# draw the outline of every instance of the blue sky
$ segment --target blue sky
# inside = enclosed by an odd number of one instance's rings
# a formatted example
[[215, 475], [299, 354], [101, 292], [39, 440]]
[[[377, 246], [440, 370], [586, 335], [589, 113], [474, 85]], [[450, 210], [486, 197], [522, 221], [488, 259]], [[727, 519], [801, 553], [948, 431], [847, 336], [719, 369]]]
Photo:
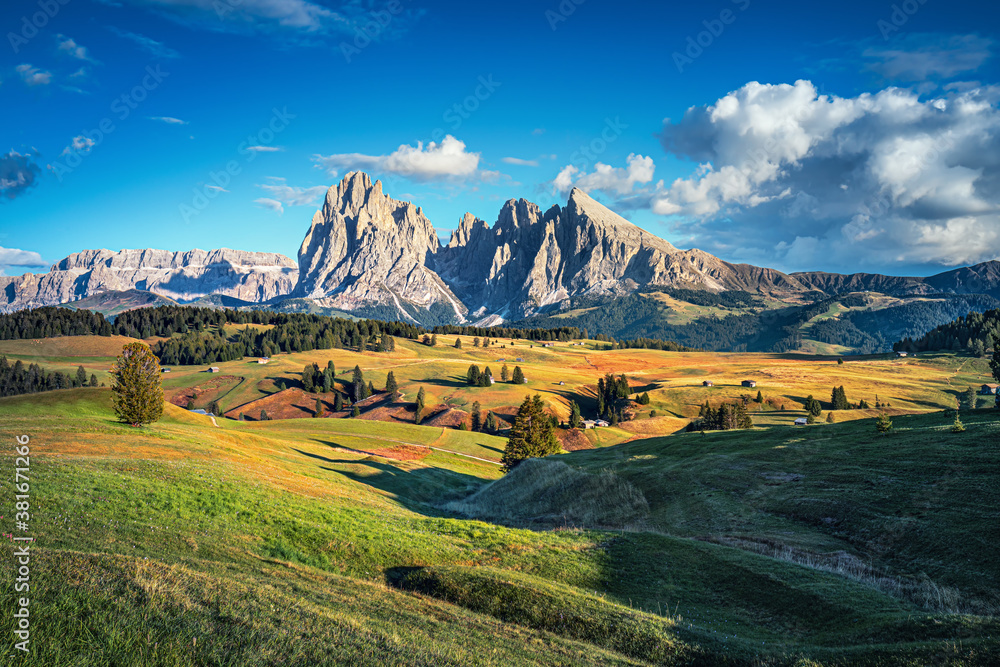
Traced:
[[0, 95], [5, 144], [0, 155], [0, 267], [8, 276], [44, 267], [72, 252], [90, 248], [231, 248], [279, 252], [294, 257], [324, 190], [355, 167], [383, 180], [387, 194], [419, 204], [443, 236], [467, 210], [492, 223], [503, 201], [523, 196], [547, 209], [577, 185], [639, 225], [682, 247], [699, 247], [723, 258], [779, 268], [926, 274], [1000, 256], [1000, 130], [996, 3], [952, 1], [789, 3], [743, 0], [696, 3], [643, 3], [584, 0], [488, 3], [301, 0], [14, 0], [0, 8]]

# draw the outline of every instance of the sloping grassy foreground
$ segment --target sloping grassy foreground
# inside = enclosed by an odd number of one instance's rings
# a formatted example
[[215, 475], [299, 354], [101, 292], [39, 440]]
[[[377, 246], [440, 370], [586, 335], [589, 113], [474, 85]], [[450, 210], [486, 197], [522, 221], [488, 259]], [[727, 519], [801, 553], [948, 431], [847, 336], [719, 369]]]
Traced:
[[[851, 579], [727, 546], [655, 533], [581, 529], [536, 531], [456, 518], [441, 508], [498, 476], [496, 465], [438, 451], [419, 461], [396, 461], [345, 450], [342, 439], [366, 433], [345, 434], [335, 419], [212, 426], [208, 420], [169, 406], [163, 421], [141, 430], [119, 425], [110, 416], [108, 390], [82, 388], [0, 400], [0, 435], [9, 471], [14, 435], [30, 434], [32, 453], [32, 654], [22, 657], [3, 647], [6, 662], [16, 665], [316, 665], [339, 664], [489, 665], [746, 664], [990, 665], [1000, 656], [1000, 625], [991, 617], [936, 612]], [[6, 540], [0, 548], [0, 600], [14, 598], [11, 545]], [[654, 518], [662, 504], [639, 479], [627, 482], [644, 493]], [[3, 612], [0, 633], [10, 638], [13, 618]], [[705, 467], [717, 467], [712, 449], [703, 449]], [[426, 438], [437, 440], [441, 430], [428, 428]], [[576, 468], [573, 454], [561, 458]]]

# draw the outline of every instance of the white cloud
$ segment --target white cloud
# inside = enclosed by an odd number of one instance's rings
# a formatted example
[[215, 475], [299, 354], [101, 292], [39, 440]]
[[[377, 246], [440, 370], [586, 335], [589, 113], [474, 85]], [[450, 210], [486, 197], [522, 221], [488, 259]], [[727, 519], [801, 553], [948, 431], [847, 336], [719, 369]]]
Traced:
[[424, 147], [423, 142], [418, 142], [416, 147], [404, 144], [388, 155], [338, 154], [327, 156], [317, 155], [313, 158], [317, 165], [327, 170], [335, 178], [340, 171], [356, 169], [388, 173], [406, 177], [418, 181], [424, 181], [445, 178], [463, 178], [477, 174], [480, 153], [467, 153], [465, 143], [448, 134], [440, 143], [430, 142]]
[[281, 202], [270, 198], [259, 198], [253, 201], [254, 203], [261, 207], [275, 212], [281, 215], [284, 210]]
[[220, 186], [211, 184], [204, 185], [205, 189], [210, 190], [216, 192], [230, 192], [230, 191]]
[[96, 144], [93, 140], [83, 135], [81, 135], [72, 139], [70, 146], [63, 149], [61, 155], [65, 155], [76, 152], [77, 153], [87, 153]]
[[592, 173], [581, 173], [577, 167], [569, 164], [561, 170], [552, 183], [554, 191], [565, 194], [575, 186], [586, 192], [598, 190], [611, 194], [622, 196], [631, 193], [636, 184], [646, 184], [652, 180], [655, 167], [652, 158], [631, 153], [627, 158], [625, 168], [616, 168], [600, 162], [596, 163]]
[[992, 54], [992, 40], [974, 35], [934, 35], [911, 33], [894, 40], [889, 46], [871, 47], [863, 51], [862, 56], [869, 61], [868, 68], [879, 73], [889, 80], [918, 82], [933, 78], [950, 78], [958, 74], [977, 70]]
[[247, 147], [247, 150], [258, 152], [276, 152], [283, 151], [285, 148], [278, 146], [264, 146], [256, 145]]
[[62, 35], [58, 35], [59, 44], [57, 49], [61, 52], [65, 53], [74, 58], [81, 60], [90, 62], [92, 61], [85, 47], [83, 47], [76, 43], [74, 39]]
[[151, 120], [163, 122], [168, 124], [185, 125], [189, 124], [189, 122], [176, 118], [172, 117], [160, 116], [155, 116], [153, 117], [147, 117]]
[[133, 42], [141, 49], [157, 58], [166, 59], [178, 58], [181, 55], [175, 50], [166, 46], [162, 43], [146, 36], [128, 31], [124, 31], [112, 26], [108, 28], [118, 36]]
[[29, 64], [19, 64], [15, 69], [27, 85], [32, 86], [49, 84], [52, 80], [52, 76], [51, 72], [41, 70]]
[[48, 265], [37, 252], [17, 249], [0, 247], [0, 275], [5, 275], [10, 267], [16, 267], [19, 269], [43, 267]]
[[324, 186], [305, 187], [290, 186], [284, 183], [284, 179], [272, 178], [275, 182], [267, 184], [258, 184], [258, 186], [266, 191], [274, 198], [268, 201], [276, 201], [285, 206], [301, 206], [315, 205], [325, 194], [328, 188]]
[[539, 164], [537, 160], [524, 159], [513, 157], [504, 157], [500, 160], [503, 162], [509, 164], [521, 166], [526, 166], [537, 167]]

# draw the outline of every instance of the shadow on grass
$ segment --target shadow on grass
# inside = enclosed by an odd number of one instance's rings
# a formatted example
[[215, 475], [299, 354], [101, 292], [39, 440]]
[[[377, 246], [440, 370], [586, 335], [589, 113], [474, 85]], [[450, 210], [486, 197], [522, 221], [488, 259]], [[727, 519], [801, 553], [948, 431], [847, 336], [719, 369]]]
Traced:
[[[430, 517], [449, 517], [454, 515], [439, 508], [445, 503], [465, 496], [489, 480], [471, 475], [433, 467], [406, 467], [412, 464], [401, 461], [397, 462], [371, 454], [364, 458], [334, 458], [293, 448], [296, 453], [330, 465], [319, 465], [320, 470], [336, 473], [350, 480], [392, 495], [405, 509]], [[328, 440], [318, 441], [330, 447], [355, 452], [363, 455], [368, 453]]]

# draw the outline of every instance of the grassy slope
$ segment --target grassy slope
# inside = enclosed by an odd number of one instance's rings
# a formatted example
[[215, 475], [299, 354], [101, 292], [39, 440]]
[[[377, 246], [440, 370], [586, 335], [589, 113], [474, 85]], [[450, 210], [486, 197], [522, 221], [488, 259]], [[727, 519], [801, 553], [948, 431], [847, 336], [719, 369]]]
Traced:
[[[921, 612], [916, 606], [839, 577], [727, 547], [657, 534], [570, 530], [538, 532], [451, 518], [439, 506], [497, 476], [494, 465], [439, 453], [418, 462], [403, 463], [352, 453], [336, 447], [337, 428], [358, 421], [310, 420], [211, 427], [208, 420], [169, 406], [163, 421], [138, 431], [111, 421], [106, 390], [85, 389], [0, 400], [0, 439], [27, 432], [32, 436], [33, 532], [37, 537], [35, 570], [36, 653], [23, 664], [470, 664], [635, 664], [651, 659], [665, 642], [669, 656], [698, 656], [703, 664], [718, 660], [790, 664], [806, 654], [830, 663], [919, 664], [931, 658], [960, 657], [967, 664], [988, 664], [995, 655], [998, 629], [992, 620]], [[635, 636], [614, 630], [632, 606], [666, 621]], [[399, 582], [399, 572], [416, 588], [410, 572], [425, 572], [416, 596], [385, 585]], [[498, 586], [522, 616], [510, 618], [491, 601]], [[644, 445], [635, 443], [603, 451], [611, 455]], [[577, 619], [573, 624], [553, 622], [554, 612]], [[9, 600], [11, 581], [3, 578], [0, 588]], [[442, 594], [457, 605], [435, 601]]]

